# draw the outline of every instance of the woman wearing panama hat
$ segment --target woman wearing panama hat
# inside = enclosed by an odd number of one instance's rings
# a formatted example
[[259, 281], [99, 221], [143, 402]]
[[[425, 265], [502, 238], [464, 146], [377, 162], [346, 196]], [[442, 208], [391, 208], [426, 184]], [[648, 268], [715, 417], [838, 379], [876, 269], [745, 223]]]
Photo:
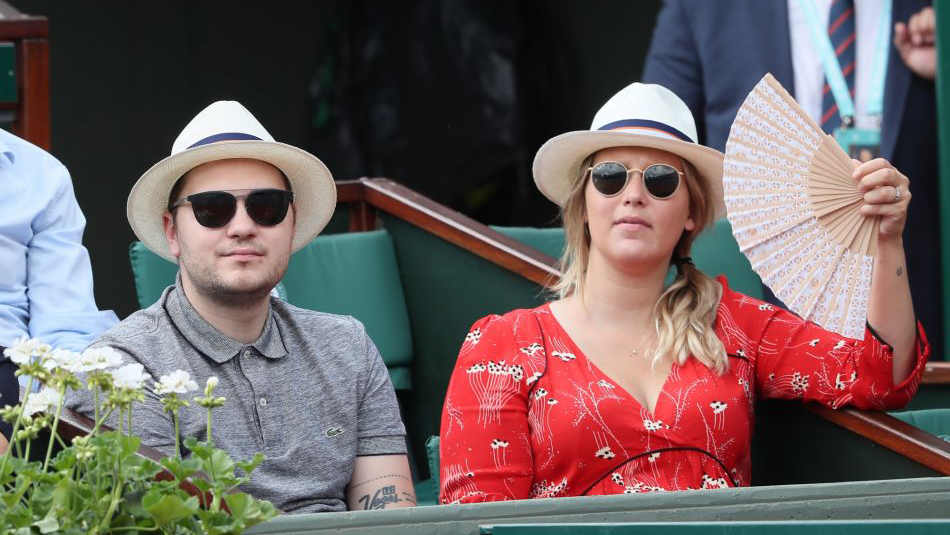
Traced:
[[[722, 154], [698, 144], [693, 118], [683, 102], [662, 86], [634, 83], [617, 93], [597, 112], [590, 130], [562, 134], [543, 144], [534, 161], [534, 178], [541, 192], [561, 207], [566, 241], [561, 280], [553, 286], [559, 298], [534, 309], [489, 316], [475, 323], [462, 346], [444, 404], [441, 432], [441, 503], [730, 487], [750, 484], [750, 444], [755, 398], [798, 398], [837, 407], [847, 404], [863, 408], [885, 409], [904, 405], [915, 392], [929, 349], [922, 331], [915, 327], [900, 242], [909, 196], [907, 179], [882, 159], [864, 164], [854, 171], [865, 194], [864, 214], [883, 216], [868, 315], [870, 325], [862, 340], [842, 338], [781, 309], [730, 290], [725, 278], [711, 279], [694, 267], [688, 256], [697, 234], [725, 213], [722, 197]], [[677, 272], [672, 284], [664, 285], [671, 265]]]

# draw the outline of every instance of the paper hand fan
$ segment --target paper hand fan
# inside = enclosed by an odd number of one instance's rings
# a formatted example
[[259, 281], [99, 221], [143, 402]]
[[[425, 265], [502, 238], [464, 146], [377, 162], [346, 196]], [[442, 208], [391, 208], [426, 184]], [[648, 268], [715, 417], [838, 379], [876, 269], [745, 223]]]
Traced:
[[793, 312], [827, 329], [851, 338], [863, 338], [865, 327], [872, 268], [881, 217], [866, 217], [858, 213], [864, 199], [851, 175], [855, 165], [830, 135], [825, 134], [771, 75], [767, 74], [750, 93], [739, 110], [727, 141], [724, 164], [724, 192], [727, 215], [740, 248], [761, 278]]

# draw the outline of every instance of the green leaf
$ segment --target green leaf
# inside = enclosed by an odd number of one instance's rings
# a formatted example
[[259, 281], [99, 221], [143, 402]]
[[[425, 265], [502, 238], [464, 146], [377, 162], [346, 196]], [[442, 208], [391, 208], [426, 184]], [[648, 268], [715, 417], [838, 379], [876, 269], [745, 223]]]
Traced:
[[122, 448], [121, 455], [123, 459], [133, 456], [137, 451], [141, 442], [139, 438], [135, 436], [130, 437], [128, 436], [123, 435], [119, 436], [119, 445]]
[[206, 480], [202, 478], [195, 478], [191, 480], [191, 481], [197, 488], [203, 492], [210, 492], [212, 488], [211, 484]]
[[249, 461], [245, 462], [238, 462], [237, 465], [243, 470], [245, 474], [249, 476], [264, 460], [264, 456], [262, 452], [257, 452], [253, 458]]
[[45, 534], [54, 532], [59, 530], [59, 522], [54, 518], [48, 516], [32, 524], [40, 530], [40, 533]]
[[213, 447], [206, 442], [199, 442], [192, 437], [188, 437], [185, 441], [186, 447], [191, 451], [193, 456], [203, 460], [207, 459], [212, 455]]
[[231, 512], [232, 517], [236, 523], [240, 524], [241, 529], [245, 529], [267, 520], [277, 515], [276, 509], [269, 501], [259, 500], [245, 493], [235, 493], [224, 496], [224, 501], [226, 502]]
[[233, 476], [235, 463], [225, 451], [218, 449], [214, 449], [206, 464], [206, 471], [215, 474], [216, 477], [225, 476]]
[[178, 481], [183, 481], [201, 469], [201, 462], [197, 459], [180, 459], [173, 457], [169, 457], [161, 460], [161, 465], [174, 475]]
[[125, 493], [123, 496], [122, 508], [134, 517], [146, 517], [147, 514], [142, 504], [142, 499], [145, 493], [145, 490], [137, 490]]
[[52, 503], [48, 515], [58, 514], [62, 511], [67, 511], [74, 486], [74, 482], [70, 478], [63, 477], [55, 483], [52, 493]]
[[[186, 500], [182, 500], [178, 495], [171, 494], [162, 496], [156, 500], [150, 500], [150, 504], [144, 506], [145, 511], [150, 514], [158, 526], [164, 526], [176, 521], [190, 516], [196, 513], [199, 509], [199, 503], [197, 497], [191, 497]], [[145, 503], [145, 499], [143, 499], [143, 506]]]
[[235, 533], [241, 531], [234, 521], [232, 517], [223, 511], [213, 512], [202, 510], [197, 513], [201, 519], [202, 531], [208, 535], [221, 535]]

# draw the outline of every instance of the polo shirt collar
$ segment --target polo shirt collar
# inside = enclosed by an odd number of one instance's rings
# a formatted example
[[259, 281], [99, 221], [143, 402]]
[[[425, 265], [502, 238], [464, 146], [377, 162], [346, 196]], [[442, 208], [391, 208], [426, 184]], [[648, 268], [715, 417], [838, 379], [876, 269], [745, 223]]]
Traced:
[[222, 333], [202, 318], [188, 300], [183, 291], [179, 274], [174, 286], [169, 291], [166, 298], [166, 310], [170, 318], [185, 339], [197, 350], [219, 364], [226, 362], [238, 354], [247, 346], [253, 347], [260, 354], [270, 359], [276, 359], [286, 355], [287, 351], [280, 336], [280, 330], [276, 323], [273, 307], [269, 307], [268, 314], [263, 331], [257, 340], [250, 344], [245, 344]]

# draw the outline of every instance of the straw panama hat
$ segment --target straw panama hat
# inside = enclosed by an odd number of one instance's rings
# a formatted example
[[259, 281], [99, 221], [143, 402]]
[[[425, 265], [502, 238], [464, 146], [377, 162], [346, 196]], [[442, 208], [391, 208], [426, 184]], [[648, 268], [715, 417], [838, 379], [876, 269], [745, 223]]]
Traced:
[[291, 251], [297, 251], [319, 234], [331, 217], [336, 205], [336, 188], [331, 174], [325, 164], [313, 155], [301, 149], [276, 141], [245, 107], [234, 101], [218, 101], [208, 106], [191, 120], [174, 142], [170, 155], [154, 165], [141, 176], [131, 190], [127, 204], [127, 217], [135, 234], [148, 249], [173, 262], [178, 261], [169, 251], [162, 223], [162, 214], [167, 210], [168, 198], [175, 183], [186, 172], [202, 164], [223, 159], [241, 158], [260, 160], [274, 165], [285, 174], [293, 191], [296, 208], [296, 228]]
[[548, 140], [537, 152], [533, 165], [533, 174], [536, 185], [547, 198], [562, 207], [568, 199], [572, 185], [579, 173], [581, 164], [592, 154], [602, 149], [620, 146], [635, 146], [661, 149], [677, 155], [690, 162], [710, 185], [716, 220], [725, 216], [722, 181], [724, 155], [715, 150], [698, 144], [694, 119], [688, 107], [670, 90], [660, 85], [633, 83], [620, 91], [608, 100], [595, 115], [590, 130], [568, 132]]

